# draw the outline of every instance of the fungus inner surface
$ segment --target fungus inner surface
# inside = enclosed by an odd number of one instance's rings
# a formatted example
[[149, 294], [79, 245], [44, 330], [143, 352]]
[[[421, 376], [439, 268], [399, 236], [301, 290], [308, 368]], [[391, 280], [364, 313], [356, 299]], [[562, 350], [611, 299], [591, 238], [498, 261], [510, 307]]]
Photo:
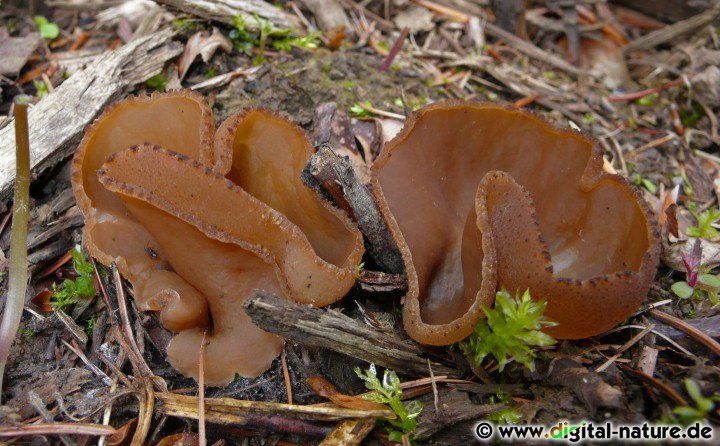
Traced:
[[[514, 287], [537, 289], [549, 300], [548, 313], [562, 324], [553, 333], [558, 336], [581, 337], [618, 322], [615, 311], [607, 321], [602, 321], [601, 310], [616, 304], [619, 299], [643, 300], [644, 295], [630, 297], [621, 290], [618, 296], [597, 301], [596, 320], [575, 322], [561, 314], [559, 290], [545, 282], [570, 281], [584, 289], [588, 280], [628, 271], [643, 275], [639, 281], [647, 281], [647, 268], [644, 261], [652, 242], [648, 213], [632, 189], [619, 177], [602, 173], [602, 157], [590, 140], [578, 133], [555, 129], [538, 117], [498, 106], [461, 104], [432, 105], [411, 118], [402, 132], [384, 148], [374, 168], [374, 179], [380, 201], [385, 203], [406, 261], [412, 267], [409, 276], [410, 289], [405, 306], [405, 325], [411, 335], [422, 342], [440, 344], [455, 342], [468, 335], [480, 315], [482, 305], [491, 305], [497, 282], [515, 291]], [[506, 248], [493, 239], [494, 233], [513, 232], [516, 238], [505, 244], [530, 244], [532, 238], [542, 242], [534, 248], [518, 251], [518, 256], [503, 263], [498, 260]], [[515, 196], [526, 191], [532, 199], [524, 204], [532, 216], [529, 229], [521, 217], [501, 213]], [[508, 174], [522, 189], [503, 190], [503, 196], [485, 195], [496, 190], [489, 183], [506, 180], [490, 173], [495, 171]], [[509, 281], [506, 267], [522, 271], [524, 277], [518, 283]], [[627, 287], [622, 279], [613, 279], [621, 289]], [[486, 187], [477, 187], [487, 176]]]

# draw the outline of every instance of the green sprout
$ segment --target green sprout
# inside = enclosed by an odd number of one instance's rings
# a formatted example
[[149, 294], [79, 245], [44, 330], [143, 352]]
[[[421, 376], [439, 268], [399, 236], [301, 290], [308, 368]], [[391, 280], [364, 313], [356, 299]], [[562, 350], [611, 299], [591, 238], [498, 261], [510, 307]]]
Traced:
[[691, 237], [710, 239], [720, 238], [720, 231], [712, 225], [720, 219], [720, 209], [713, 207], [701, 213], [696, 212], [696, 203], [690, 203], [688, 209], [698, 222], [697, 226], [690, 227], [686, 230], [686, 234]]
[[162, 74], [159, 74], [147, 80], [147, 85], [157, 91], [164, 91], [166, 86], [169, 81], [167, 77]]
[[356, 103], [350, 108], [350, 112], [357, 117], [366, 117], [371, 115], [371, 112], [368, 110], [373, 108], [373, 104], [368, 100], [362, 102]]
[[49, 94], [49, 90], [47, 85], [44, 81], [35, 79], [34, 78], [33, 83], [36, 89], [36, 96], [41, 99], [48, 95]]
[[87, 261], [83, 252], [79, 245], [71, 252], [73, 263], [73, 267], [77, 275], [75, 280], [65, 279], [62, 288], [53, 283], [53, 295], [51, 299], [51, 304], [56, 308], [60, 308], [66, 305], [76, 303], [79, 298], [88, 298], [95, 295], [95, 289], [93, 279], [93, 275], [94, 269], [92, 264]]
[[48, 21], [46, 17], [40, 16], [35, 16], [34, 21], [38, 27], [40, 33], [43, 38], [52, 40], [58, 37], [59, 33], [59, 29], [58, 25], [52, 22]]
[[712, 411], [715, 406], [715, 402], [720, 402], [720, 396], [707, 397], [703, 397], [697, 383], [690, 379], [685, 379], [685, 386], [688, 394], [692, 399], [696, 406], [678, 406], [674, 408], [673, 413], [677, 415], [678, 421], [687, 426], [692, 423], [706, 421], [708, 414]]
[[523, 364], [531, 370], [535, 371], [534, 353], [530, 346], [547, 346], [556, 343], [555, 339], [540, 330], [543, 328], [558, 325], [542, 316], [548, 303], [544, 300], [536, 301], [532, 299], [528, 290], [513, 299], [507, 291], [504, 289], [496, 294], [495, 304], [492, 309], [482, 307], [487, 319], [481, 319], [474, 328], [474, 332], [465, 340], [460, 343], [460, 348], [468, 357], [472, 357], [479, 366], [487, 355], [491, 354], [498, 363], [501, 372], [512, 357]]
[[395, 442], [402, 442], [404, 436], [412, 443], [418, 443], [421, 439], [412, 435], [417, 426], [417, 418], [422, 410], [422, 404], [416, 401], [411, 401], [406, 404], [402, 402], [402, 392], [400, 380], [395, 371], [385, 369], [382, 384], [378, 378], [375, 365], [372, 363], [365, 374], [359, 367], [355, 367], [354, 371], [364, 382], [367, 389], [373, 391], [362, 398], [375, 402], [389, 405], [397, 416], [397, 420], [386, 420], [387, 424], [385, 427], [390, 441]]

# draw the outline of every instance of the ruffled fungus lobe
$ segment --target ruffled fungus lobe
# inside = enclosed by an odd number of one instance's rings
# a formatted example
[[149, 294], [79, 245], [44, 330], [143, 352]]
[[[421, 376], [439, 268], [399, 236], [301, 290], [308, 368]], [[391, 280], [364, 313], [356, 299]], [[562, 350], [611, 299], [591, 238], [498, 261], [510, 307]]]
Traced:
[[168, 361], [185, 376], [196, 376], [199, 347], [206, 329], [212, 327], [205, 350], [204, 375], [208, 385], [227, 385], [236, 373], [253, 378], [262, 373], [281, 350], [283, 340], [254, 326], [242, 308], [243, 301], [256, 288], [278, 293], [303, 303], [326, 305], [340, 299], [352, 286], [363, 251], [362, 238], [356, 227], [338, 210], [321, 201], [301, 184], [300, 173], [313, 151], [304, 133], [284, 119], [263, 110], [249, 110], [228, 119], [213, 138], [213, 115], [201, 96], [186, 91], [127, 99], [109, 108], [87, 132], [73, 160], [73, 188], [86, 218], [85, 243], [90, 253], [104, 263], [116, 262], [121, 271], [133, 284], [139, 309], [159, 311], [161, 323], [176, 334], [168, 349]]
[[404, 302], [404, 326], [411, 337], [425, 344], [446, 345], [467, 337], [482, 314], [481, 306], [492, 304], [497, 287], [502, 286], [512, 291], [529, 289], [534, 297], [548, 299], [547, 316], [560, 324], [545, 331], [558, 338], [582, 338], [601, 333], [627, 318], [643, 300], [655, 274], [658, 257], [658, 235], [651, 212], [636, 191], [622, 177], [603, 172], [602, 152], [593, 141], [576, 132], [557, 129], [534, 115], [496, 105], [452, 102], [428, 106], [409, 119], [401, 133], [386, 145], [373, 168], [373, 188], [401, 251], [407, 269], [409, 289]]

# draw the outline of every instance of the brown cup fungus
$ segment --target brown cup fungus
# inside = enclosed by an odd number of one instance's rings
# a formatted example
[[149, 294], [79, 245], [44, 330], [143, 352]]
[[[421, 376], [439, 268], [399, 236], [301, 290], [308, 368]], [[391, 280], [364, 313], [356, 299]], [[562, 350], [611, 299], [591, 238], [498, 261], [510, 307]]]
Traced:
[[534, 298], [547, 298], [546, 316], [560, 324], [545, 331], [558, 338], [582, 338], [601, 333], [626, 319], [643, 301], [656, 271], [659, 237], [651, 211], [631, 185], [620, 176], [603, 172], [602, 151], [594, 141], [575, 131], [559, 130], [534, 115], [496, 105], [452, 102], [428, 106], [409, 118], [400, 134], [386, 144], [372, 169], [372, 187], [404, 258], [409, 289], [404, 301], [404, 326], [409, 335], [423, 344], [446, 345], [467, 337], [482, 314], [481, 306], [491, 306], [497, 289], [503, 286], [512, 293], [529, 288]]
[[266, 111], [251, 109], [230, 117], [215, 133], [212, 112], [200, 94], [182, 91], [129, 98], [110, 107], [89, 127], [74, 157], [72, 168], [73, 190], [86, 219], [84, 242], [90, 254], [106, 265], [115, 262], [121, 273], [133, 283], [138, 309], [158, 311], [162, 325], [177, 334], [168, 347], [168, 361], [185, 376], [197, 376], [199, 347], [205, 332], [210, 326], [205, 347], [204, 376], [208, 385], [226, 385], [237, 374], [253, 378], [263, 372], [282, 349], [283, 340], [254, 326], [241, 306], [253, 289], [264, 289], [300, 302], [322, 306], [340, 299], [353, 285], [363, 250], [362, 235], [344, 214], [318, 198], [300, 182], [300, 173], [314, 151], [304, 132], [286, 120]]

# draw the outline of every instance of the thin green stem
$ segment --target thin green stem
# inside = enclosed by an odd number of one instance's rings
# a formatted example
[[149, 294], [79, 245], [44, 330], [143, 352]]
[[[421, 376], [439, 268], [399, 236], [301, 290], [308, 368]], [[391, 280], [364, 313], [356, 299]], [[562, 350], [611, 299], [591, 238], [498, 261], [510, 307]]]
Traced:
[[8, 289], [4, 312], [0, 326], [0, 392], [2, 388], [4, 371], [12, 344], [17, 333], [23, 311], [28, 279], [27, 246], [27, 232], [29, 209], [30, 166], [29, 151], [29, 138], [27, 114], [27, 97], [20, 96], [15, 99], [16, 168], [16, 181], [13, 216], [11, 233], [10, 268]]

